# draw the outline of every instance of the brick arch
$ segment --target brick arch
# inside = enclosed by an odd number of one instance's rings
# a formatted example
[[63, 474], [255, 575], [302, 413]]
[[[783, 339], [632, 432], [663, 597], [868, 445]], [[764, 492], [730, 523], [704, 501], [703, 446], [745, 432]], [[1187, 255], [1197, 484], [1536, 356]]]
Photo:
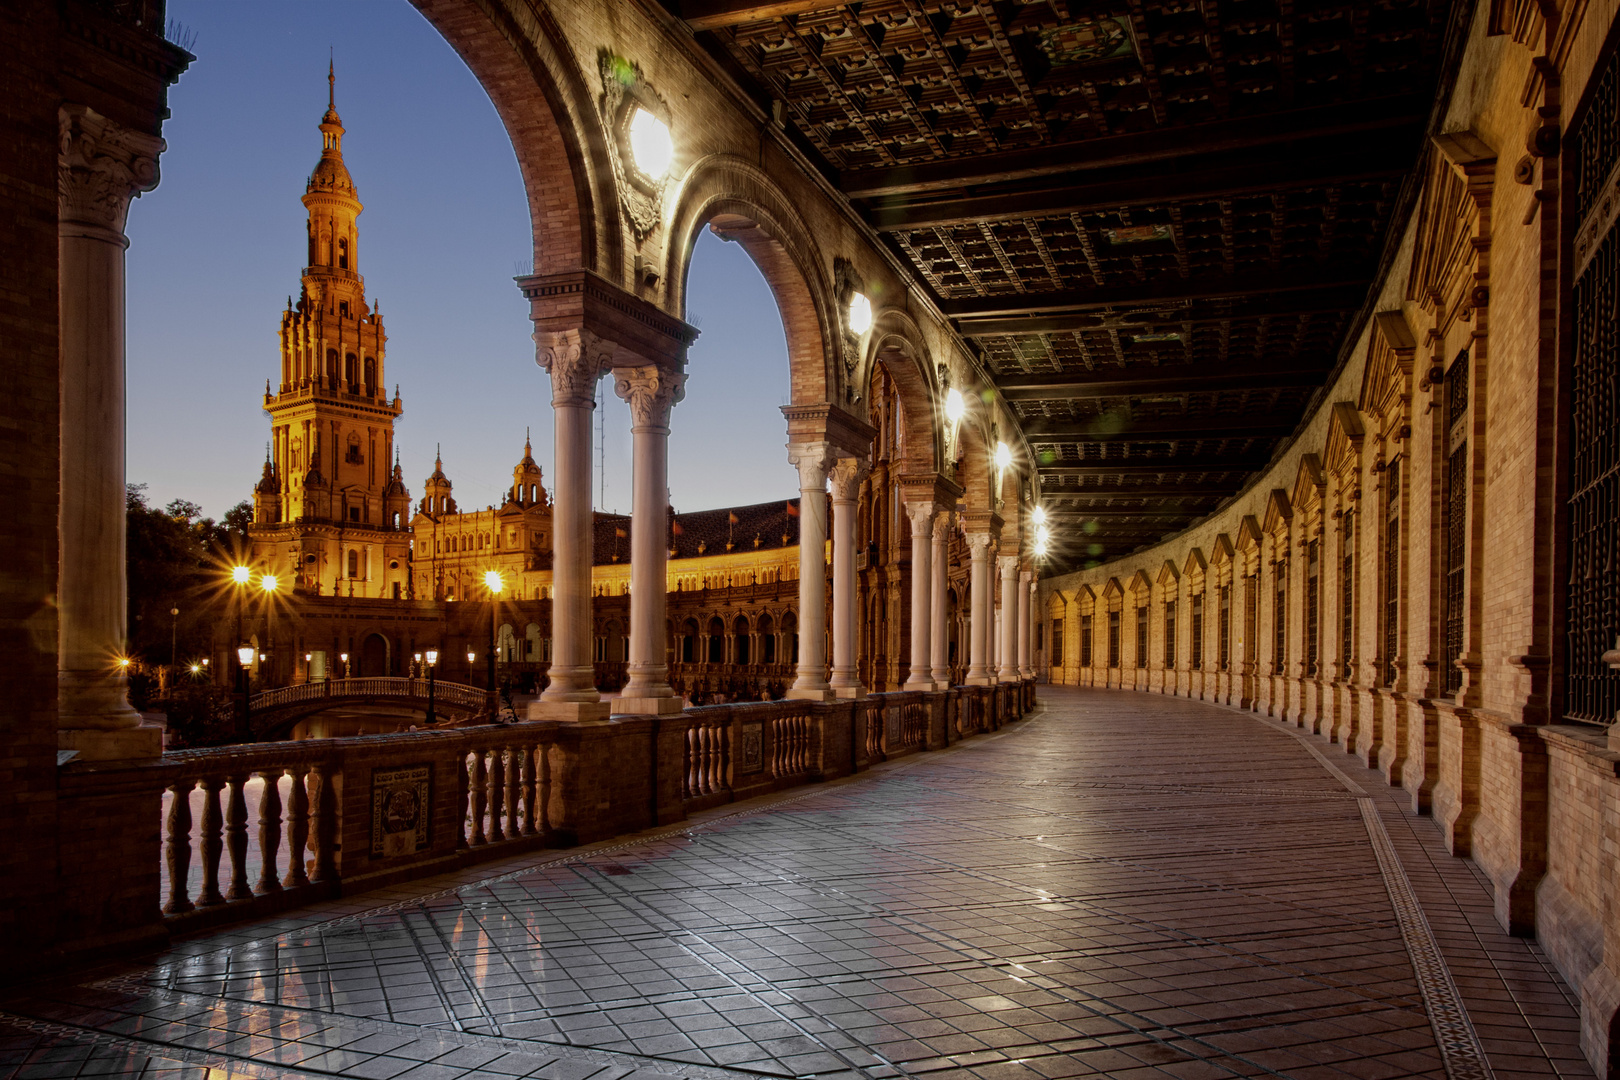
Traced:
[[742, 159], [718, 155], [698, 162], [682, 180], [672, 220], [666, 257], [667, 311], [684, 318], [687, 279], [698, 232], [705, 224], [741, 245], [760, 270], [775, 297], [787, 337], [793, 405], [818, 404], [834, 400], [837, 387], [837, 323], [831, 283], [823, 269], [829, 265], [783, 192], [762, 172]]
[[592, 92], [560, 29], [544, 6], [505, 0], [410, 0], [459, 55], [488, 94], [511, 139], [529, 200], [534, 252], [534, 273], [549, 274], [584, 267], [615, 281], [622, 281], [624, 264], [621, 219], [607, 137], [601, 125]]
[[[867, 383], [880, 360], [898, 388], [904, 418], [908, 472], [933, 472], [941, 469], [944, 463], [944, 432], [939, 420], [941, 404], [931, 355], [916, 324], [906, 312], [887, 307], [876, 315], [860, 377]], [[927, 460], [912, 457], [913, 448], [928, 447]]]

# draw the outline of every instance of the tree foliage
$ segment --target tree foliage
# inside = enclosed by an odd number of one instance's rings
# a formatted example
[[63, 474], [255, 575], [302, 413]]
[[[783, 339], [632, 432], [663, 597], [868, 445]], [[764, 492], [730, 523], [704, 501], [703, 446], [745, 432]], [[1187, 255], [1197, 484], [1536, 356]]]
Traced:
[[226, 611], [226, 598], [218, 587], [221, 574], [234, 553], [246, 552], [246, 525], [251, 519], [251, 505], [245, 502], [231, 509], [220, 523], [203, 515], [200, 505], [178, 498], [160, 510], [150, 505], [144, 484], [129, 484], [126, 491], [126, 559], [129, 611], [129, 655], [150, 664], [168, 664], [172, 646], [178, 664], [208, 653], [210, 625]]

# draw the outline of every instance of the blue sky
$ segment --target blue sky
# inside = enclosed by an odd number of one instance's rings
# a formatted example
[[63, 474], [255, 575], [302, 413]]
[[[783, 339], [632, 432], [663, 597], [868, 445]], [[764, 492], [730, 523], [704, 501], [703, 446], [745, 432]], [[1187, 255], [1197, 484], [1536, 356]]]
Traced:
[[[169, 1], [168, 15], [194, 33], [197, 60], [171, 91], [160, 186], [133, 204], [128, 225], [128, 479], [146, 485], [155, 504], [187, 497], [215, 517], [252, 492], [270, 429], [261, 407], [265, 379], [278, 377], [278, 315], [297, 288], [305, 251], [302, 192], [318, 155], [329, 48], [335, 53], [345, 156], [362, 201], [360, 269], [388, 330], [387, 379], [399, 384], [405, 411], [395, 429], [408, 485], [418, 499], [438, 443], [463, 508], [498, 502], [529, 428], [549, 487], [553, 452], [549, 381], [535, 363], [526, 306], [512, 280], [532, 259], [526, 203], [513, 150], [491, 103], [460, 59], [406, 0]], [[679, 511], [795, 497], [798, 477], [786, 461], [782, 414], [789, 384], [783, 328], [769, 289], [742, 249], [704, 233], [693, 263], [687, 316], [703, 333], [691, 352], [686, 400], [674, 409], [670, 453], [671, 500]], [[628, 512], [630, 503], [628, 410], [604, 381], [605, 508]]]

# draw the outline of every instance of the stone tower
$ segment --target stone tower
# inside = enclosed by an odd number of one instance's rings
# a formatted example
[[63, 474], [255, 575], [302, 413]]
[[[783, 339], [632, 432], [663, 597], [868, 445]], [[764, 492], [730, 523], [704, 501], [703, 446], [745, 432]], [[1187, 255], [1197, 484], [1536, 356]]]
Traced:
[[363, 208], [342, 156], [343, 127], [335, 108], [335, 75], [329, 67], [329, 104], [319, 126], [323, 148], [301, 199], [307, 211], [307, 261], [296, 303], [290, 297], [280, 323], [280, 388], [267, 386], [263, 405], [272, 422], [271, 460], [256, 491], [253, 556], [263, 567], [287, 573], [303, 592], [377, 597], [393, 595], [408, 583], [410, 496], [394, 468], [393, 423], [403, 410], [398, 393], [387, 395], [384, 363], [387, 337], [375, 305], [368, 305], [359, 265], [357, 219]]

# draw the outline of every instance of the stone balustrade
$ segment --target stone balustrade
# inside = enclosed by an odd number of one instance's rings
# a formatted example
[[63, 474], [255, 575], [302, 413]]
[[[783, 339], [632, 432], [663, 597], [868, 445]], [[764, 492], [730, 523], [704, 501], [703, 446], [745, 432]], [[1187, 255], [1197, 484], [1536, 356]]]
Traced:
[[875, 764], [997, 729], [1034, 706], [1034, 682], [1028, 681], [943, 690], [874, 694], [854, 700], [761, 702], [706, 706], [664, 716], [621, 716], [599, 722], [547, 721], [177, 751], [147, 763], [74, 763], [63, 767], [60, 797], [83, 847], [92, 832], [117, 831], [129, 853], [126, 866], [83, 868], [88, 878], [116, 868], [123, 901], [111, 924], [105, 908], [96, 916], [112, 935], [136, 938], [252, 917], [542, 847], [572, 846], [683, 819], [693, 812], [863, 770]]

